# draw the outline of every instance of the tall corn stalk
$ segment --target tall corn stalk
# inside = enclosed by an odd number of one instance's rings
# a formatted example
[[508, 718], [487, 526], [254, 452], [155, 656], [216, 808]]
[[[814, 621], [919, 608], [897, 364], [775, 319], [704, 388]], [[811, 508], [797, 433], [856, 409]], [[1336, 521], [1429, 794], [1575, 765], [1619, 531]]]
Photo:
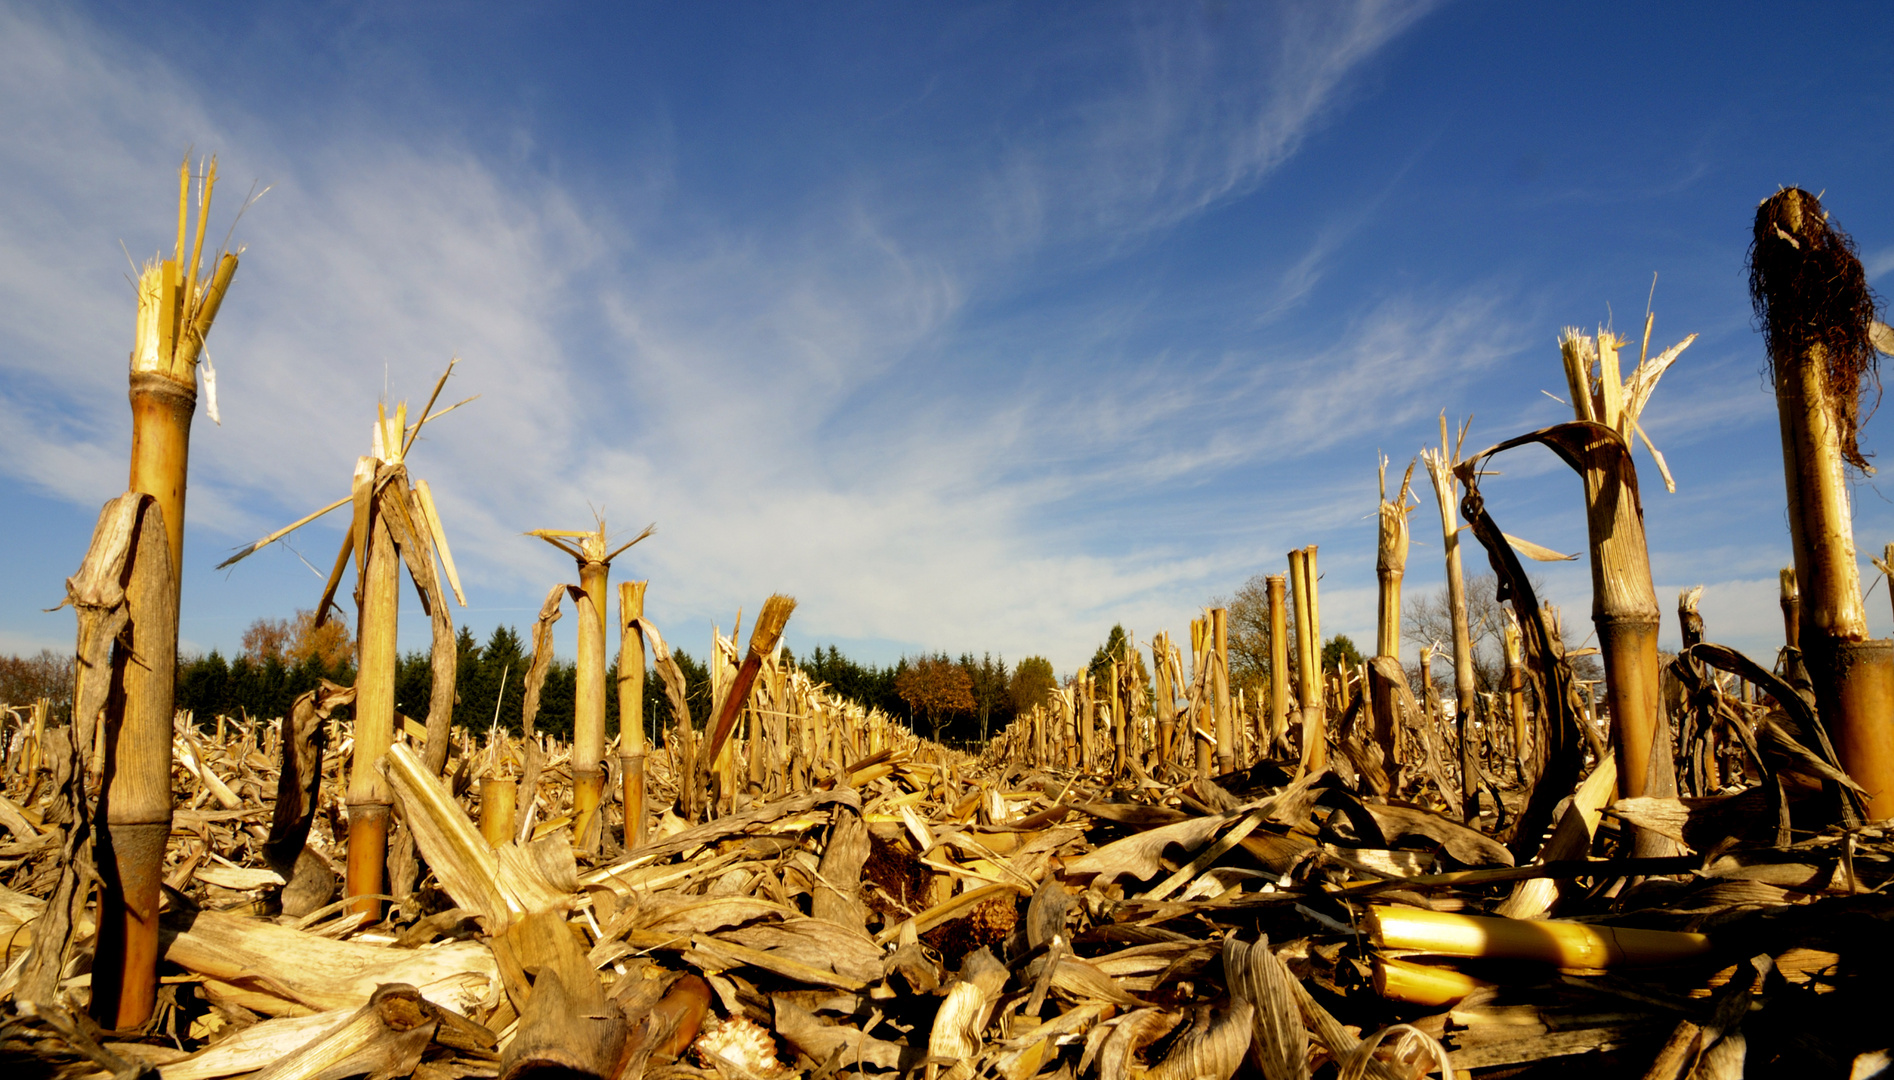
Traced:
[[1429, 475], [1437, 499], [1441, 520], [1452, 632], [1452, 654], [1455, 676], [1457, 736], [1460, 752], [1462, 815], [1468, 821], [1476, 817], [1478, 784], [1477, 732], [1474, 723], [1477, 695], [1463, 571], [1459, 543], [1459, 482], [1454, 475], [1471, 421], [1463, 422], [1456, 439], [1450, 440], [1445, 413], [1440, 416], [1441, 448], [1421, 450], [1421, 459]]
[[1194, 689], [1186, 698], [1188, 724], [1195, 749], [1195, 775], [1201, 779], [1207, 779], [1214, 774], [1214, 717], [1206, 724], [1205, 720], [1208, 704], [1205, 699], [1205, 690], [1208, 686], [1209, 656], [1207, 619], [1192, 619], [1190, 630], [1191, 654], [1191, 681]]
[[1528, 735], [1528, 719], [1525, 699], [1522, 643], [1521, 632], [1516, 615], [1508, 611], [1503, 636], [1505, 678], [1513, 741], [1513, 754], [1518, 779], [1523, 783], [1527, 781]]
[[[1635, 467], [1631, 457], [1632, 440], [1642, 436], [1669, 488], [1675, 489], [1664, 461], [1638, 422], [1663, 373], [1695, 339], [1694, 333], [1654, 358], [1648, 354], [1652, 317], [1647, 315], [1639, 365], [1628, 378], [1621, 378], [1618, 351], [1626, 342], [1603, 330], [1594, 338], [1569, 328], [1560, 337], [1561, 352], [1577, 420], [1503, 442], [1458, 465], [1455, 473], [1463, 484], [1470, 484], [1482, 461], [1508, 448], [1535, 442], [1549, 448], [1579, 474], [1583, 484], [1593, 584], [1593, 616], [1600, 644], [1621, 789], [1626, 796], [1674, 797], [1676, 782], [1669, 723], [1662, 710], [1657, 642], [1660, 615], [1651, 576]], [[1669, 854], [1672, 845], [1658, 833], [1641, 829], [1636, 832], [1636, 851], [1646, 855]], [[1508, 536], [1506, 542], [1534, 558], [1563, 558]], [[1541, 613], [1519, 612], [1522, 622]]]
[[1288, 647], [1285, 603], [1286, 576], [1278, 574], [1266, 576], [1266, 592], [1270, 623], [1269, 727], [1272, 755], [1287, 742], [1287, 701], [1289, 682]]
[[399, 404], [392, 415], [381, 405], [371, 433], [371, 452], [356, 462], [350, 495], [238, 550], [218, 567], [227, 567], [344, 504], [352, 507], [351, 522], [317, 607], [316, 625], [325, 624], [351, 555], [355, 564], [358, 617], [354, 743], [346, 800], [350, 820], [345, 892], [355, 911], [379, 918], [381, 894], [389, 891], [386, 875], [392, 792], [378, 765], [394, 741], [396, 647], [399, 610], [399, 573], [404, 564], [431, 621], [431, 692], [422, 762], [435, 775], [444, 767], [451, 733], [457, 651], [440, 574], [443, 570], [457, 602], [465, 606], [464, 592], [427, 482], [410, 480], [405, 460], [426, 423], [474, 399], [432, 411], [457, 361], [449, 361], [418, 421], [408, 424], [406, 403]]
[[1765, 200], [1758, 208], [1750, 257], [1750, 288], [1770, 359], [1779, 412], [1796, 579], [1802, 591], [1799, 625], [1800, 646], [1816, 692], [1820, 717], [1832, 727], [1843, 767], [1867, 792], [1868, 816], [1876, 820], [1894, 815], [1894, 642], [1869, 639], [1860, 586], [1845, 466], [1872, 473], [1856, 442], [1865, 384], [1878, 381], [1875, 334], [1875, 300], [1849, 237], [1831, 224], [1817, 197], [1792, 187]]
[[[176, 641], [181, 577], [190, 430], [197, 399], [197, 363], [239, 261], [235, 252], [212, 252], [213, 269], [201, 274], [206, 222], [216, 183], [216, 158], [208, 160], [199, 184], [194, 234], [191, 227], [191, 171], [188, 157], [180, 167], [178, 225], [173, 259], [154, 259], [143, 267], [137, 285], [138, 306], [129, 377], [132, 436], [128, 491], [150, 496], [155, 505], [141, 513], [162, 524], [164, 551], [133, 550], [127, 597], [130, 620], [125, 635], [138, 661], [113, 664], [114, 686], [104, 730], [109, 755], [99, 801], [105, 825], [97, 837], [102, 888], [93, 1000], [94, 1016], [112, 1028], [138, 1027], [148, 1019], [155, 1001], [158, 916], [163, 856], [171, 822], [170, 774]], [[206, 380], [215, 419], [214, 383], [207, 363]]]
[[1117, 778], [1127, 772], [1128, 750], [1127, 711], [1124, 707], [1119, 660], [1115, 658], [1108, 662], [1107, 689], [1114, 752], [1112, 775]]
[[1153, 659], [1154, 703], [1156, 738], [1152, 764], [1154, 770], [1161, 767], [1170, 760], [1175, 729], [1175, 691], [1172, 675], [1171, 653], [1173, 649], [1167, 632], [1160, 631], [1154, 635], [1151, 645]]
[[[575, 843], [585, 852], [597, 852], [601, 837], [598, 809], [603, 796], [603, 772], [607, 622], [609, 604], [608, 583], [611, 560], [655, 531], [650, 525], [632, 539], [611, 550], [602, 516], [593, 531], [531, 530], [526, 535], [540, 538], [574, 558], [580, 575], [578, 587], [563, 586], [571, 596], [577, 613], [577, 655], [572, 759]], [[533, 675], [543, 681], [545, 668], [540, 659], [542, 644], [550, 656], [550, 635], [535, 633], [536, 656], [528, 678], [528, 692], [538, 689]], [[562, 587], [555, 587], [554, 597]]]
[[[355, 476], [358, 516], [368, 509], [366, 520], [361, 520], [357, 562], [358, 656], [353, 757], [347, 795], [349, 830], [346, 896], [360, 898], [353, 909], [377, 919], [382, 911], [378, 896], [386, 892], [385, 869], [393, 793], [377, 765], [392, 745], [395, 729], [395, 685], [399, 599], [398, 555], [387, 514], [369, 511], [374, 506], [377, 474], [388, 462], [379, 451], [373, 457], [360, 459]], [[399, 409], [394, 423], [400, 424], [405, 409]]]
[[1236, 767], [1237, 731], [1232, 712], [1228, 675], [1227, 609], [1219, 607], [1208, 610], [1209, 624], [1212, 699], [1215, 716], [1217, 743], [1216, 753], [1218, 768], [1221, 773], [1231, 773]]
[[1290, 583], [1293, 588], [1297, 643], [1298, 705], [1302, 722], [1300, 768], [1306, 772], [1318, 771], [1326, 766], [1327, 736], [1323, 690], [1319, 624], [1317, 618], [1315, 595], [1314, 545], [1288, 553]]
[[1430, 643], [1419, 650], [1418, 667], [1422, 690], [1420, 705], [1422, 721], [1419, 733], [1427, 760], [1428, 769], [1444, 799], [1451, 800], [1453, 794], [1439, 752], [1441, 741], [1441, 728], [1437, 721], [1439, 714], [1437, 691], [1432, 675], [1432, 663], [1438, 650], [1436, 645]]
[[[1894, 586], [1894, 543], [1887, 543], [1884, 548], [1883, 556], [1873, 560], [1875, 566], [1881, 573], [1884, 579]], [[1890, 588], [1890, 599], [1894, 601], [1894, 588]]]
[[1377, 617], [1377, 655], [1399, 658], [1401, 637], [1401, 586], [1410, 543], [1410, 533], [1408, 524], [1409, 502], [1415, 462], [1410, 461], [1395, 499], [1391, 501], [1387, 498], [1386, 471], [1389, 460], [1383, 455], [1379, 465], [1379, 477], [1377, 578], [1379, 587]]
[[1794, 567], [1782, 567], [1779, 572], [1779, 604], [1784, 620], [1785, 644], [1788, 649], [1800, 650], [1801, 601], [1798, 581]]
[[[740, 664], [737, 641], [741, 628], [742, 612], [739, 608], [731, 636], [725, 637], [718, 626], [713, 625], [711, 641], [707, 662], [712, 716], [720, 714]], [[710, 795], [706, 804], [713, 814], [721, 809], [734, 809], [733, 761], [735, 741], [728, 741], [710, 754], [705, 762], [710, 785]], [[707, 724], [705, 731], [706, 739], [713, 728]], [[851, 730], [847, 733], [852, 737], [857, 734]]]
[[1080, 768], [1088, 774], [1095, 769], [1095, 710], [1090, 675], [1082, 671], [1074, 675], [1073, 687], [1080, 755]]

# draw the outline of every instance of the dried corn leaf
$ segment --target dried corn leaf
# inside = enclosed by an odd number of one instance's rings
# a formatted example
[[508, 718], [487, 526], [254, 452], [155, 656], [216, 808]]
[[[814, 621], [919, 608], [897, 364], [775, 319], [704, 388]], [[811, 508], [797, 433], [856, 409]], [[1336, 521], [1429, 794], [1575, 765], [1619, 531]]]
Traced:
[[1237, 823], [1245, 814], [1231, 813], [1194, 818], [1133, 834], [1065, 863], [1065, 873], [1070, 877], [1095, 877], [1108, 882], [1124, 876], [1146, 881], [1164, 869], [1161, 860], [1165, 851], [1173, 845], [1192, 850], [1200, 848], [1223, 830]]
[[1267, 1080], [1306, 1080], [1310, 1075], [1308, 1058], [1309, 1040], [1296, 996], [1294, 977], [1270, 949], [1266, 936], [1251, 946], [1232, 935], [1224, 940], [1222, 957], [1225, 980], [1235, 998], [1252, 1006], [1253, 1028], [1252, 1057]]
[[1146, 1080], [1228, 1080], [1242, 1063], [1250, 1044], [1254, 1008], [1248, 1001], [1238, 1000], [1222, 1013], [1213, 1015], [1208, 1007], [1199, 1007], [1199, 1023], [1191, 1032], [1180, 1038], [1164, 1061], [1144, 1074]]
[[834, 1061], [844, 1066], [870, 1065], [883, 1070], [906, 1071], [921, 1065], [927, 1055], [924, 1048], [873, 1038], [852, 1027], [824, 1023], [799, 1005], [783, 997], [774, 1000], [774, 1020], [777, 1033], [793, 1047], [820, 1066]]
[[366, 1002], [380, 984], [399, 982], [413, 985], [432, 1001], [463, 1013], [492, 1001], [500, 977], [491, 952], [482, 943], [463, 941], [414, 950], [393, 950], [373, 945], [332, 940], [265, 921], [221, 912], [198, 911], [165, 944], [164, 959], [191, 971], [279, 999], [285, 1011], [355, 1008]]

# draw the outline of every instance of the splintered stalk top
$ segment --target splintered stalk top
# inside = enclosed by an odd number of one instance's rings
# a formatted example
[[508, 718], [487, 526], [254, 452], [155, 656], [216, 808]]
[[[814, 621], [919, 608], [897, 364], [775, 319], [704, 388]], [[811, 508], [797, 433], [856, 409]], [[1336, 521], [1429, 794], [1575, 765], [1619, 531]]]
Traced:
[[1401, 585], [1410, 545], [1409, 504], [1415, 461], [1410, 461], [1395, 499], [1388, 501], [1386, 478], [1388, 459], [1382, 455], [1379, 464], [1380, 499], [1378, 506], [1379, 525], [1377, 571], [1380, 587], [1377, 634], [1377, 655], [1398, 657], [1400, 652]]
[[195, 366], [237, 266], [238, 255], [226, 250], [216, 257], [215, 269], [199, 276], [206, 220], [216, 182], [216, 158], [210, 158], [199, 185], [194, 242], [189, 235], [191, 169], [188, 159], [181, 165], [177, 240], [173, 259], [154, 258], [141, 268], [138, 284], [138, 316], [130, 362], [131, 372], [152, 372], [195, 386]]

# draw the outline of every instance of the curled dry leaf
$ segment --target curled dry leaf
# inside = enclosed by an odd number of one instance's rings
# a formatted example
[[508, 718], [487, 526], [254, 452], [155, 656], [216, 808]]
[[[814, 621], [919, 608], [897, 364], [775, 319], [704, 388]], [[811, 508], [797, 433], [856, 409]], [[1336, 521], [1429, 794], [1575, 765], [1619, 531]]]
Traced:
[[[964, 981], [954, 984], [937, 1010], [929, 1035], [927, 1073], [930, 1080], [938, 1076], [950, 1080], [961, 1080], [972, 1073], [971, 1061], [982, 1047], [981, 1032], [985, 1026], [990, 1007], [986, 996], [976, 984]], [[940, 1070], [942, 1063], [950, 1063], [944, 1072]]]
[[1375, 821], [1384, 836], [1391, 842], [1410, 837], [1419, 836], [1437, 842], [1450, 857], [1468, 866], [1513, 866], [1515, 858], [1506, 847], [1482, 833], [1432, 812], [1406, 807], [1367, 802], [1360, 805]]
[[1200, 1007], [1199, 1016], [1206, 1019], [1178, 1041], [1164, 1061], [1143, 1074], [1143, 1080], [1228, 1080], [1242, 1063], [1251, 1041], [1254, 1007], [1247, 1001], [1232, 1002], [1227, 1010], [1212, 1014], [1208, 1007]]
[[919, 1047], [874, 1038], [851, 1026], [824, 1023], [812, 1013], [785, 997], [779, 996], [774, 1000], [774, 1018], [777, 1032], [799, 1051], [819, 1065], [828, 1062], [839, 1053], [841, 1060], [853, 1064], [857, 1062], [885, 1070], [907, 1071], [923, 1063], [927, 1052]]
[[1267, 936], [1250, 946], [1233, 935], [1224, 940], [1222, 957], [1225, 979], [1233, 996], [1253, 1006], [1253, 1030], [1252, 1057], [1267, 1080], [1306, 1080], [1310, 1075], [1308, 1057], [1309, 1039], [1296, 996], [1295, 980], [1285, 964], [1270, 951]]
[[1068, 876], [1081, 878], [1095, 876], [1106, 881], [1126, 876], [1146, 881], [1163, 869], [1161, 859], [1166, 848], [1172, 845], [1194, 850], [1209, 842], [1214, 835], [1237, 822], [1244, 814], [1232, 813], [1190, 819], [1136, 833], [1068, 862], [1064, 869]]
[[1367, 1037], [1340, 1062], [1338, 1080], [1365, 1080], [1379, 1051], [1391, 1037], [1394, 1041], [1393, 1046], [1381, 1056], [1388, 1059], [1396, 1074], [1416, 1078], [1437, 1070], [1443, 1080], [1454, 1080], [1455, 1072], [1446, 1049], [1438, 1040], [1408, 1024], [1397, 1024], [1382, 1029]]
[[[1136, 1067], [1136, 1055], [1145, 1047], [1174, 1030], [1182, 1018], [1182, 1013], [1170, 1010], [1149, 1007], [1134, 1010], [1095, 1029], [1094, 1035], [1104, 1032], [1095, 1053], [1099, 1080], [1128, 1080]], [[1091, 1064], [1093, 1050], [1088, 1039], [1087, 1057], [1080, 1062], [1081, 1073]]]

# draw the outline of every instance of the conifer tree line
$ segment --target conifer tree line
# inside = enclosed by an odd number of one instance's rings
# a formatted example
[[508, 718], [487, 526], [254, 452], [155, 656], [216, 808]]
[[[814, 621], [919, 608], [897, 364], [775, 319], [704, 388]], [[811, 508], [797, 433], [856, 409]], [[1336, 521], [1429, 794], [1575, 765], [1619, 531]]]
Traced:
[[[302, 612], [286, 633], [273, 633], [270, 621], [261, 620], [245, 632], [242, 652], [227, 660], [217, 651], [180, 660], [176, 708], [192, 711], [199, 720], [220, 715], [283, 716], [295, 698], [324, 679], [346, 686], [354, 682], [353, 645], [342, 630], [334, 648], [312, 647], [307, 639], [308, 612]], [[531, 659], [530, 644], [514, 628], [500, 624], [482, 644], [465, 626], [456, 634], [456, 724], [478, 731], [497, 723], [515, 735], [522, 729], [523, 681]], [[545, 679], [535, 730], [569, 738], [575, 712], [576, 663], [555, 658]], [[428, 653], [422, 649], [400, 657], [396, 678], [396, 709], [410, 718], [425, 718], [431, 687], [431, 667]], [[681, 649], [672, 652], [685, 676], [694, 718], [701, 723], [710, 692], [706, 666]], [[670, 706], [654, 673], [646, 682], [646, 717], [669, 718]], [[616, 730], [618, 707], [616, 695], [606, 695], [608, 728]], [[607, 685], [616, 685], [616, 661], [607, 669]], [[325, 628], [340, 628], [332, 620]]]
[[[1010, 667], [1004, 657], [934, 654], [904, 657], [888, 667], [857, 662], [834, 645], [817, 645], [803, 657], [784, 647], [782, 657], [843, 698], [910, 720], [917, 731], [944, 740], [973, 744], [1010, 723], [1019, 713], [1041, 703], [1059, 680], [1047, 659], [1031, 656]], [[354, 683], [354, 643], [341, 619], [316, 627], [310, 610], [289, 619], [258, 619], [243, 633], [240, 650], [227, 658], [218, 650], [179, 659], [175, 705], [205, 723], [217, 715], [273, 718], [287, 714], [296, 697], [326, 680], [343, 686]], [[524, 676], [531, 660], [530, 643], [512, 627], [501, 624], [481, 643], [466, 626], [458, 630], [455, 722], [466, 729], [483, 730], [496, 722], [514, 734], [521, 730]], [[0, 656], [0, 705], [26, 706], [41, 698], [52, 699], [57, 718], [69, 707], [72, 679], [71, 658], [48, 650], [32, 657]], [[555, 658], [545, 680], [535, 727], [539, 732], [569, 738], [574, 715], [577, 664]], [[426, 650], [402, 656], [396, 678], [396, 708], [417, 721], [427, 715], [432, 670]], [[701, 727], [711, 707], [708, 667], [685, 650], [671, 650], [684, 674], [693, 722]], [[651, 741], [661, 744], [673, 718], [661, 681], [653, 670], [646, 678], [644, 709]], [[607, 729], [616, 732], [619, 709], [616, 694], [606, 694]], [[607, 685], [617, 685], [616, 660], [607, 669]]]
[[[838, 696], [910, 721], [916, 731], [940, 740], [972, 745], [1001, 730], [1064, 682], [1045, 658], [1032, 655], [1010, 666], [1004, 657], [923, 653], [886, 666], [859, 663], [834, 645], [817, 645], [800, 657], [785, 647], [781, 655]], [[176, 706], [204, 720], [220, 715], [272, 718], [286, 714], [295, 698], [325, 679], [346, 686], [354, 681], [354, 643], [341, 619], [317, 627], [306, 609], [291, 619], [258, 619], [243, 633], [240, 651], [227, 659], [217, 650], [179, 660]], [[497, 723], [516, 734], [521, 728], [524, 675], [531, 658], [529, 644], [513, 627], [500, 625], [482, 643], [464, 626], [457, 632], [456, 723], [474, 730]], [[1209, 605], [1229, 609], [1231, 683], [1248, 688], [1268, 678], [1269, 620], [1263, 577], [1259, 574], [1228, 596], [1212, 597]], [[0, 656], [0, 705], [27, 705], [42, 697], [53, 700], [55, 716], [63, 719], [72, 681], [71, 658], [45, 649], [34, 657]], [[1491, 574], [1467, 582], [1479, 688], [1489, 693], [1499, 680], [1500, 618]], [[536, 729], [568, 738], [573, 723], [576, 664], [555, 659], [544, 684]], [[397, 677], [397, 708], [408, 717], [426, 717], [431, 674], [427, 652], [415, 651], [400, 659]], [[1127, 663], [1149, 692], [1147, 660], [1122, 626], [1114, 625], [1085, 667], [1089, 675], [1102, 677], [1109, 662]], [[1404, 618], [1408, 634], [1421, 641], [1446, 639], [1448, 614], [1444, 595], [1416, 597]], [[685, 677], [694, 722], [701, 726], [709, 709], [710, 681], [707, 667], [685, 650], [672, 650]], [[652, 741], [661, 744], [672, 713], [660, 680], [652, 671], [645, 681], [645, 711]], [[1324, 643], [1324, 658], [1332, 664], [1361, 661], [1353, 641], [1338, 634]], [[618, 696], [607, 694], [607, 730], [617, 730]], [[607, 685], [616, 685], [616, 660], [608, 668]], [[1450, 677], [1444, 670], [1434, 673], [1437, 683]]]

